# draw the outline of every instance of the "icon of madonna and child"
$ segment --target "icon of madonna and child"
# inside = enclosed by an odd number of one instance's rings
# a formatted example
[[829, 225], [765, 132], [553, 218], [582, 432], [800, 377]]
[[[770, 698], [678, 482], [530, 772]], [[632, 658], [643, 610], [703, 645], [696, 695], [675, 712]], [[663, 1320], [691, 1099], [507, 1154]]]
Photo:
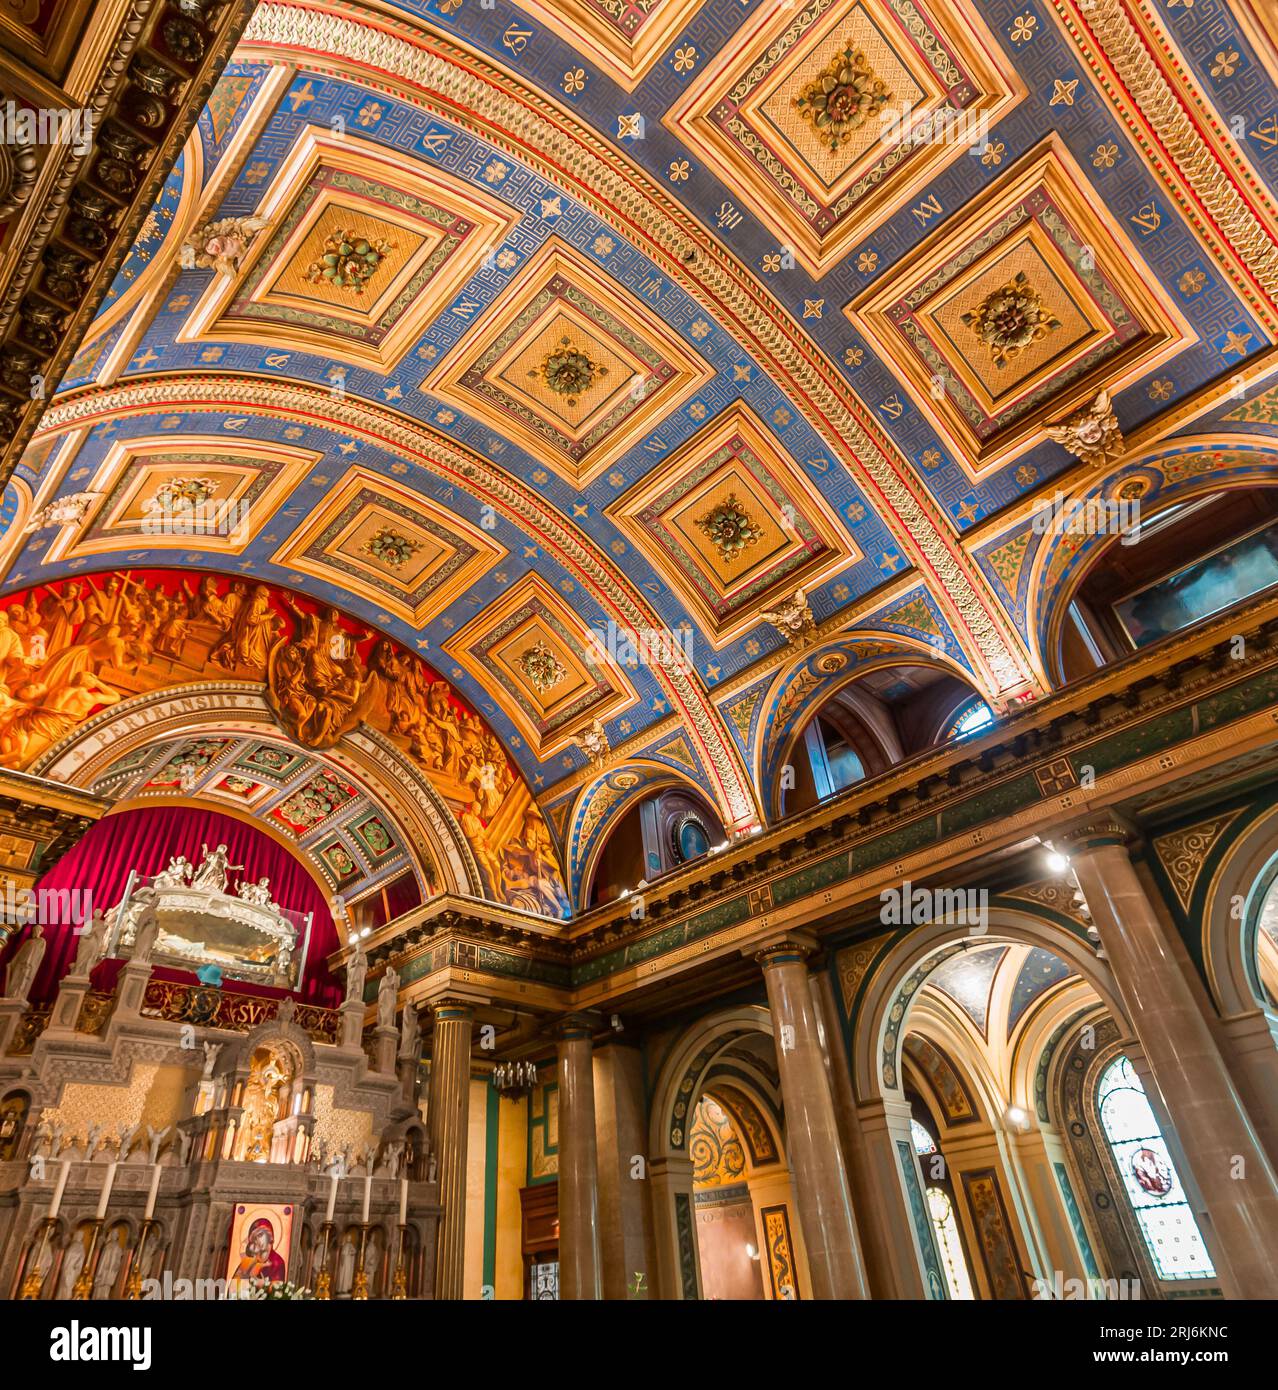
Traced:
[[227, 1281], [234, 1285], [251, 1281], [284, 1282], [287, 1277], [287, 1261], [293, 1216], [292, 1205], [265, 1205], [238, 1203], [234, 1210]]

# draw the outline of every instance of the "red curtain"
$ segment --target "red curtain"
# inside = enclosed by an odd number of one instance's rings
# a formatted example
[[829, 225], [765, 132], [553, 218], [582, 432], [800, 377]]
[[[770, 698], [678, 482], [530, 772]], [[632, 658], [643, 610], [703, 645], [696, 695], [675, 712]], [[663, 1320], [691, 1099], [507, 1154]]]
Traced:
[[[228, 845], [230, 863], [246, 865], [243, 875], [231, 875], [231, 882], [268, 876], [273, 900], [291, 913], [314, 913], [304, 979], [298, 996], [309, 1002], [331, 1008], [342, 1001], [342, 987], [328, 971], [324, 961], [340, 945], [326, 896], [296, 856], [278, 842], [246, 822], [198, 807], [140, 808], [107, 817], [96, 823], [36, 886], [77, 892], [83, 909], [87, 892], [92, 894], [91, 908], [106, 911], [122, 898], [131, 868], [143, 875], [154, 875], [166, 866], [170, 857], [181, 853], [198, 864], [204, 846]], [[74, 923], [45, 923], [44, 934], [49, 944], [31, 996], [32, 1002], [50, 1000], [75, 953]], [[106, 988], [118, 972], [118, 963], [102, 962], [94, 973], [94, 986]], [[228, 979], [225, 988], [237, 992], [280, 996], [283, 992]], [[194, 980], [193, 973], [157, 966], [160, 978]], [[30, 933], [28, 929], [17, 939], [10, 952]]]

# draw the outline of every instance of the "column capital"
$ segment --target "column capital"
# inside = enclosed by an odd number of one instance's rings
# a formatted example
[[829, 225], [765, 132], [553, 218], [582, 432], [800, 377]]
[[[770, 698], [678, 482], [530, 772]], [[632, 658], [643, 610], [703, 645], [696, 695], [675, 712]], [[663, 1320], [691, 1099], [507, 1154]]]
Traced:
[[430, 1001], [429, 1006], [436, 1022], [445, 1021], [472, 1021], [474, 1017], [474, 1002], [459, 997], [445, 996]]
[[812, 934], [801, 931], [790, 931], [773, 938], [764, 944], [743, 948], [742, 953], [754, 959], [765, 970], [775, 965], [806, 961], [820, 951], [820, 944]]
[[596, 1016], [585, 1013], [569, 1014], [558, 1021], [551, 1028], [552, 1036], [561, 1041], [584, 1040], [591, 1041], [597, 1024]]
[[1068, 824], [1051, 838], [1053, 844], [1068, 852], [1081, 853], [1107, 846], [1127, 847], [1137, 842], [1140, 836], [1131, 823], [1115, 811], [1106, 808], [1090, 813]]

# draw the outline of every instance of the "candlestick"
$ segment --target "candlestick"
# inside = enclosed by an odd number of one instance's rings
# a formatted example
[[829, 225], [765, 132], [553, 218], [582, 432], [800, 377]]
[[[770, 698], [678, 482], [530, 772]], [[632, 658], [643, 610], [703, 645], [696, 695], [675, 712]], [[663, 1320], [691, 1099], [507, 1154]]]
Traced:
[[39, 1244], [33, 1246], [29, 1255], [27, 1270], [22, 1282], [19, 1297], [22, 1301], [39, 1300], [42, 1294], [44, 1277], [39, 1266], [50, 1234], [54, 1227], [53, 1218], [46, 1218], [42, 1224]]
[[73, 1286], [72, 1300], [84, 1301], [91, 1298], [96, 1275], [97, 1264], [100, 1253], [99, 1245], [102, 1232], [102, 1217], [98, 1216], [90, 1228], [90, 1238], [88, 1251], [82, 1269]]
[[407, 1227], [401, 1219], [398, 1234], [397, 1259], [393, 1275], [391, 1297], [393, 1301], [402, 1301], [407, 1299], [407, 1275], [404, 1260], [405, 1239]]
[[335, 1229], [331, 1221], [325, 1223], [322, 1229], [324, 1238], [323, 1253], [315, 1288], [316, 1300], [331, 1300], [331, 1274], [329, 1268], [329, 1258], [332, 1232]]
[[361, 1220], [362, 1224], [367, 1225], [369, 1221], [369, 1216], [371, 1196], [372, 1173], [370, 1171], [365, 1173], [365, 1178], [362, 1205], [362, 1213]]
[[[143, 1269], [143, 1256], [147, 1239], [154, 1223], [150, 1220], [149, 1215], [143, 1219], [128, 1276], [125, 1283], [124, 1295], [127, 1300], [136, 1301], [142, 1297]], [[154, 1184], [151, 1193], [154, 1195]]]
[[96, 1220], [100, 1222], [105, 1218], [114, 1180], [117, 1164], [113, 1159], [108, 1165], [95, 1216]]
[[70, 1165], [70, 1158], [63, 1158], [48, 1217], [48, 1221], [53, 1221], [58, 1215], [69, 1175]]
[[408, 1181], [407, 1178], [401, 1178], [400, 1187], [399, 1218], [399, 1224], [401, 1227], [407, 1224]]
[[328, 1196], [325, 1220], [325, 1225], [333, 1223], [339, 1178], [336, 1168], [331, 1173], [330, 1186]]
[[365, 1266], [365, 1256], [368, 1227], [366, 1221], [361, 1227], [357, 1261], [357, 1265], [354, 1273], [351, 1296], [352, 1300], [364, 1301], [369, 1299], [369, 1282]]
[[152, 1177], [148, 1193], [143, 1220], [144, 1225], [150, 1222], [153, 1216], [161, 1177], [161, 1167], [158, 1161], [153, 1166]]

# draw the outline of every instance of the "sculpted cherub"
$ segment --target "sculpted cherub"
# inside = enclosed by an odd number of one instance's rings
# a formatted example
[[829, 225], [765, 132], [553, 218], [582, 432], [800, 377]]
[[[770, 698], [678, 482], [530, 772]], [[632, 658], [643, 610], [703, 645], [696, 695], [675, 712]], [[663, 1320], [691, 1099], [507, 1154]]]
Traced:
[[1107, 391], [1102, 390], [1091, 404], [1075, 412], [1059, 424], [1046, 427], [1049, 437], [1061, 444], [1085, 464], [1091, 465], [1117, 458], [1124, 452], [1125, 443]]
[[814, 616], [802, 589], [798, 589], [792, 598], [783, 602], [774, 610], [763, 610], [760, 616], [779, 630], [791, 645], [800, 647], [806, 644], [815, 631], [816, 625]]

